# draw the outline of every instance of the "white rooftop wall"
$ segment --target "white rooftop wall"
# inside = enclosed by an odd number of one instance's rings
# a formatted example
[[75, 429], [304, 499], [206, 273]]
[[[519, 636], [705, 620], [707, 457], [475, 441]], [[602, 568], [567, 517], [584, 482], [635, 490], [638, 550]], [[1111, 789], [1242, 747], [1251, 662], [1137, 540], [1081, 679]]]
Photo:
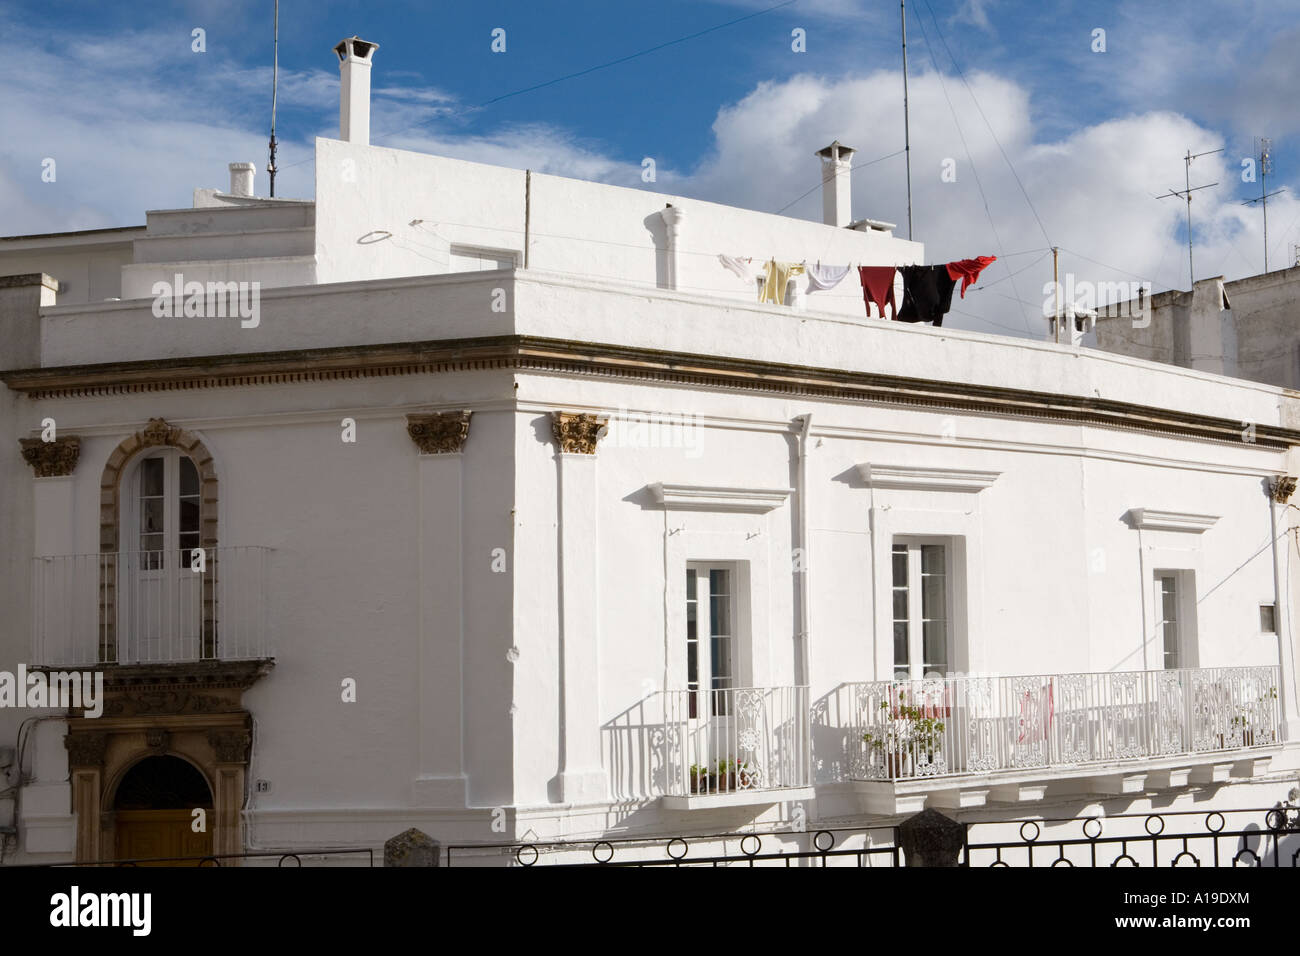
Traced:
[[[649, 287], [669, 287], [668, 240], [661, 212], [668, 203], [683, 212], [677, 243], [677, 289], [744, 302], [756, 301], [756, 291], [719, 264], [718, 253], [755, 258], [847, 264], [904, 265], [923, 261], [924, 245], [877, 232], [862, 232], [666, 194], [533, 173], [528, 188], [529, 268]], [[524, 265], [526, 175], [523, 171], [410, 152], [317, 139], [317, 258], [320, 283], [431, 274], [449, 270], [448, 251], [457, 246], [514, 252], [517, 265]], [[852, 273], [836, 289], [808, 296], [808, 308], [845, 316], [865, 317], [861, 286]], [[809, 176], [817, 170], [810, 158]]]

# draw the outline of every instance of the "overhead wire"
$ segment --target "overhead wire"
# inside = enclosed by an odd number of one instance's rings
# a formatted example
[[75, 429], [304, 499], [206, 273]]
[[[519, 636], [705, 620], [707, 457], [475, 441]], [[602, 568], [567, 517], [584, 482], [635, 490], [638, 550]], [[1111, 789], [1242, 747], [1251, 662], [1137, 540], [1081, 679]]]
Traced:
[[[950, 97], [932, 45], [922, 17], [918, 16], [918, 21], [927, 50], [933, 65], [965, 154], [972, 171], [995, 242], [1000, 254], [1003, 244], [990, 210], [986, 193], [983, 189], [977, 166], [970, 151], [959, 119]], [[1032, 333], [1028, 319], [1022, 314], [1025, 324], [1025, 332]], [[1019, 300], [1019, 292], [1012, 277], [1012, 288]]]
[[[783, 0], [773, 5], [693, 33], [670, 40], [603, 63], [556, 77], [549, 80], [492, 97], [477, 104], [445, 112], [446, 116], [462, 116], [479, 111], [491, 105], [514, 97], [545, 88], [621, 64], [638, 58], [736, 25], [793, 4], [797, 0]], [[390, 139], [423, 125], [424, 120], [391, 132], [381, 134], [375, 138]], [[281, 170], [314, 161], [314, 154], [300, 161], [282, 166]]]

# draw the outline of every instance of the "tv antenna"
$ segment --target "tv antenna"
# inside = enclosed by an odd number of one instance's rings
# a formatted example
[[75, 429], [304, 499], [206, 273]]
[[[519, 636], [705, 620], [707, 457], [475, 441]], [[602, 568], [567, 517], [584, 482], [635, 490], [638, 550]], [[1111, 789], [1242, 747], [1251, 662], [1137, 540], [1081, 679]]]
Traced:
[[1187, 203], [1188, 244], [1189, 248], [1189, 289], [1194, 286], [1193, 243], [1191, 212], [1192, 192], [1202, 189], [1217, 186], [1218, 182], [1190, 187], [1190, 166], [1193, 160], [1202, 156], [1223, 152], [1223, 148], [1196, 154], [1191, 154], [1189, 149], [1185, 157], [1185, 188], [1182, 192], [1172, 189], [1166, 194], [1154, 198], [1161, 199], [1173, 197], [1185, 198]]
[[1271, 138], [1259, 138], [1256, 143], [1261, 185], [1261, 195], [1253, 199], [1243, 202], [1242, 205], [1260, 204], [1263, 214], [1264, 270], [1264, 274], [1268, 273], [1267, 204], [1266, 199], [1285, 191], [1285, 187], [1276, 190], [1272, 193], [1266, 193], [1266, 175], [1272, 171], [1271, 154]]
[[269, 162], [267, 167], [270, 183], [270, 197], [275, 198], [276, 156], [277, 144], [275, 134], [278, 76], [278, 0], [275, 0], [274, 6], [273, 61], [273, 85], [269, 151]]
[[900, 7], [902, 47], [902, 57], [904, 96], [905, 144], [906, 185], [907, 193], [908, 240], [913, 239], [912, 230], [912, 204], [910, 170], [910, 122], [908, 104], [908, 85], [906, 39], [906, 21], [905, 0], [900, 0]]

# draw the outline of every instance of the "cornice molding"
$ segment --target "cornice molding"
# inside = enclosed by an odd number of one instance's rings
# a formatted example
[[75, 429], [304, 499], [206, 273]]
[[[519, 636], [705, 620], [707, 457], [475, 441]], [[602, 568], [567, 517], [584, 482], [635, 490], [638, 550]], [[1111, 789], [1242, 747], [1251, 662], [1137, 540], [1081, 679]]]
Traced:
[[[196, 357], [11, 371], [0, 375], [9, 388], [37, 399], [83, 397], [185, 389], [279, 385], [410, 374], [502, 370], [654, 382], [937, 410], [960, 410], [1050, 421], [1076, 423], [1242, 445], [1240, 420], [1090, 397], [957, 382], [944, 382], [871, 373], [592, 343], [511, 335], [397, 344]], [[1278, 449], [1300, 444], [1300, 430], [1259, 423], [1255, 430], [1255, 446]]]
[[1002, 472], [962, 469], [926, 468], [911, 466], [897, 466], [863, 463], [856, 466], [860, 476], [869, 485], [876, 488], [976, 493], [992, 486]]
[[1163, 530], [1201, 533], [1209, 529], [1219, 520], [1219, 516], [1186, 513], [1145, 508], [1130, 509], [1129, 514], [1134, 527], [1144, 530]]
[[757, 514], [767, 513], [781, 506], [794, 493], [792, 489], [762, 489], [676, 484], [657, 482], [649, 486], [658, 504], [668, 510], [688, 510], [718, 512], [739, 512]]

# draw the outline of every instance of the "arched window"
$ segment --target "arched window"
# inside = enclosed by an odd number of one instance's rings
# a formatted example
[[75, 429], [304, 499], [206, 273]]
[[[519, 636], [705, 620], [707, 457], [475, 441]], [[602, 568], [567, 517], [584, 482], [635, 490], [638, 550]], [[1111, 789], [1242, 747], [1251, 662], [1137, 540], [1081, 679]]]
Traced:
[[213, 556], [202, 550], [200, 539], [201, 494], [198, 469], [192, 459], [177, 448], [165, 447], [151, 450], [130, 463], [124, 475], [118, 561], [124, 587], [118, 609], [119, 624], [116, 660], [120, 663], [166, 662], [198, 659], [212, 654], [203, 647], [205, 619], [210, 619], [211, 589], [206, 586]]
[[169, 566], [190, 569], [194, 550], [200, 548], [200, 519], [201, 505], [199, 473], [192, 459], [171, 447], [152, 452], [137, 461], [132, 482], [133, 495], [123, 503], [135, 512], [123, 516], [121, 527], [136, 530], [131, 540], [122, 542], [128, 549], [139, 551], [141, 569], [160, 570]]
[[99, 662], [108, 663], [185, 662], [218, 658], [217, 608], [218, 602], [217, 478], [212, 456], [199, 436], [154, 417], [142, 430], [124, 440], [108, 457], [100, 483]]

